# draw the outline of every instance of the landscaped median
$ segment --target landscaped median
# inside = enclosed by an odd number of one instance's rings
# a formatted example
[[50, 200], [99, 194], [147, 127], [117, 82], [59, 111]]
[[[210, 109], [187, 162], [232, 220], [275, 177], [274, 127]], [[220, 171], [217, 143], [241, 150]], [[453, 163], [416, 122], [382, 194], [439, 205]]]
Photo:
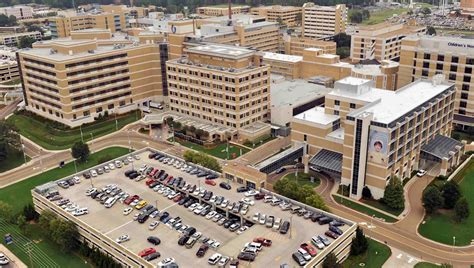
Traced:
[[290, 173], [284, 176], [283, 179], [286, 179], [296, 181], [300, 186], [307, 185], [308, 185], [314, 188], [320, 185], [320, 179], [314, 176], [314, 180], [312, 183], [311, 180], [312, 175], [301, 172], [295, 173], [297, 172], [293, 173]]
[[383, 219], [386, 222], [392, 223], [398, 221], [398, 219], [394, 217], [392, 217], [386, 214], [373, 209], [359, 202], [356, 202], [349, 199], [341, 195], [337, 195], [333, 194], [332, 196], [333, 198], [337, 203], [372, 217]]
[[19, 133], [42, 147], [49, 150], [59, 150], [71, 148], [74, 143], [83, 139], [84, 142], [115, 132], [117, 128], [119, 129], [129, 124], [134, 122], [140, 118], [138, 111], [134, 111], [125, 115], [117, 116], [117, 124], [114, 116], [109, 116], [109, 118], [102, 121], [86, 125], [82, 127], [82, 138], [81, 135], [81, 128], [77, 127], [72, 129], [64, 128], [64, 126], [59, 127], [53, 122], [43, 118], [29, 114], [26, 112], [15, 114], [9, 117], [6, 121], [13, 124], [17, 128]]
[[[221, 143], [210, 146], [205, 146], [201, 145], [188, 141], [177, 138], [175, 138], [174, 141], [188, 148], [222, 159], [234, 159], [241, 156], [250, 151], [248, 148], [235, 145], [231, 143], [227, 144], [228, 143]], [[169, 141], [173, 141], [173, 138], [170, 138]], [[228, 147], [228, 152], [226, 151]]]

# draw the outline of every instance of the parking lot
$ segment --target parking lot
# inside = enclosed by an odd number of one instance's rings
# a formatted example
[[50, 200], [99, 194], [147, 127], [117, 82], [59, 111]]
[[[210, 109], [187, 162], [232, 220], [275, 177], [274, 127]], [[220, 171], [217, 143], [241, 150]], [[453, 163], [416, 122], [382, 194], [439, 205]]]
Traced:
[[[251, 242], [259, 236], [273, 241], [271, 247], [264, 247], [257, 255], [254, 262], [240, 261], [240, 266], [265, 267], [277, 267], [281, 264], [286, 263], [292, 267], [297, 265], [290, 255], [299, 248], [301, 243], [305, 242], [311, 244], [311, 238], [316, 235], [323, 235], [328, 229], [328, 224], [321, 225], [296, 214], [291, 214], [290, 210], [284, 211], [277, 205], [273, 206], [263, 200], [257, 200], [253, 197], [247, 197], [250, 201], [248, 212], [244, 215], [237, 213], [227, 214], [227, 209], [205, 200], [186, 191], [180, 191], [191, 196], [196, 202], [211, 205], [211, 210], [216, 210], [227, 217], [234, 217], [239, 224], [251, 226], [241, 233], [227, 229], [217, 223], [203, 216], [197, 215], [185, 207], [155, 191], [147, 186], [147, 178], [137, 181], [124, 176], [124, 172], [133, 168], [138, 171], [144, 165], [162, 170], [175, 178], [182, 177], [189, 184], [212, 192], [214, 196], [222, 196], [231, 203], [239, 203], [246, 195], [235, 190], [242, 185], [220, 178], [212, 180], [217, 184], [213, 186], [205, 183], [205, 177], [199, 178], [173, 166], [148, 157], [150, 152], [146, 151], [139, 154], [139, 158], [121, 168], [116, 168], [107, 173], [86, 180], [80, 173], [81, 183], [77, 184], [66, 189], [58, 187], [59, 193], [64, 199], [68, 199], [79, 207], [88, 209], [88, 213], [78, 217], [87, 224], [114, 240], [123, 235], [129, 235], [129, 240], [121, 244], [137, 254], [144, 249], [152, 247], [162, 256], [152, 261], [153, 265], [166, 258], [172, 257], [180, 267], [208, 266], [208, 258], [216, 252], [234, 259], [239, 255], [246, 242]], [[155, 206], [161, 213], [155, 218], [150, 218], [143, 223], [134, 220], [134, 215], [140, 212], [136, 208], [128, 215], [123, 214], [124, 209], [130, 206], [118, 201], [109, 208], [85, 194], [88, 189], [92, 187], [99, 189], [114, 184], [130, 195], [137, 195], [151, 205]], [[153, 230], [149, 230], [149, 223], [159, 219], [164, 212], [168, 213], [171, 218], [180, 217], [182, 225], [192, 226], [205, 237], [213, 240], [218, 247], [210, 247], [204, 256], [200, 258], [195, 255], [203, 241], [198, 241], [191, 249], [178, 245], [178, 240], [183, 234], [174, 228], [162, 222]], [[290, 222], [290, 228], [286, 234], [281, 233], [273, 228], [268, 227], [253, 220], [255, 212]], [[147, 237], [152, 235], [157, 237], [162, 241], [156, 247], [147, 241]], [[230, 184], [232, 188], [227, 190], [218, 186], [222, 181]], [[343, 231], [348, 228], [348, 224], [338, 227]], [[170, 187], [180, 194], [179, 187]], [[324, 254], [323, 250], [317, 249], [318, 254]], [[329, 238], [332, 244], [335, 239]]]

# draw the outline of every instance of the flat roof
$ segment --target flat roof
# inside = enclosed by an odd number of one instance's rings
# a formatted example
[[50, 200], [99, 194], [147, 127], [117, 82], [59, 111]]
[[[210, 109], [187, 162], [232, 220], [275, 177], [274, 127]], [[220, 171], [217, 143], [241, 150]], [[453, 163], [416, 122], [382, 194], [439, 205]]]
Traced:
[[[46, 58], [47, 60], [60, 61], [64, 61], [76, 59], [80, 57], [95, 56], [93, 55], [103, 54], [111, 52], [118, 51], [134, 47], [132, 44], [124, 44], [119, 48], [117, 48], [113, 45], [101, 45], [96, 47], [93, 53], [85, 52], [81, 52], [72, 54], [72, 55], [60, 53], [51, 53], [51, 48], [41, 48], [25, 49], [21, 51], [21, 54], [34, 56]], [[80, 44], [86, 41], [87, 43], [94, 40], [79, 40], [75, 41], [69, 40], [71, 41], [64, 41], [60, 43], [63, 45], [73, 45]]]
[[[396, 91], [394, 91], [372, 88], [367, 92], [361, 95], [368, 95], [376, 102], [353, 112], [349, 115], [356, 116], [366, 112], [374, 113], [373, 121], [387, 124], [392, 122], [446, 90], [455, 84], [447, 83], [435, 84], [430, 81], [424, 80], [418, 80]], [[345, 97], [348, 95], [342, 94], [339, 96]]]
[[299, 114], [294, 116], [295, 119], [298, 119], [314, 123], [325, 125], [329, 124], [339, 119], [340, 118], [339, 116], [325, 113], [324, 107], [314, 107]]
[[290, 62], [294, 63], [299, 62], [303, 60], [303, 57], [301, 56], [284, 54], [269, 52], [263, 52], [263, 58], [266, 59], [273, 60], [277, 60], [281, 61]]
[[452, 152], [454, 153], [458, 151], [457, 147], [463, 148], [464, 144], [450, 137], [438, 134], [436, 136], [421, 147], [421, 151], [432, 155], [440, 159], [446, 158], [449, 159], [453, 156], [451, 153]]
[[215, 44], [207, 44], [205, 45], [204, 45], [193, 47], [188, 48], [187, 51], [190, 52], [201, 54], [208, 54], [217, 55], [223, 57], [227, 57], [236, 58], [248, 56], [252, 55], [255, 51], [250, 49], [236, 46], [229, 45]]
[[302, 104], [307, 103], [315, 99], [321, 98], [333, 89], [327, 88], [321, 85], [310, 83], [305, 80], [298, 79], [296, 80], [285, 80], [281, 82], [279, 81], [270, 84], [271, 102], [271, 107], [279, 107], [288, 105], [297, 107]]

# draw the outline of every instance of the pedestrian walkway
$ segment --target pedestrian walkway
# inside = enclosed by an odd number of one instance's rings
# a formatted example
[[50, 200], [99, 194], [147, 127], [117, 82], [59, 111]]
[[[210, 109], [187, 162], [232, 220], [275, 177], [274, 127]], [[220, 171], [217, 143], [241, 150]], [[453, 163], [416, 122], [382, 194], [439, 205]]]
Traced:
[[400, 268], [412, 268], [417, 263], [421, 261], [417, 258], [407, 253], [395, 248], [391, 247], [390, 247], [392, 253], [390, 257], [385, 263], [383, 267], [391, 268], [395, 267]]

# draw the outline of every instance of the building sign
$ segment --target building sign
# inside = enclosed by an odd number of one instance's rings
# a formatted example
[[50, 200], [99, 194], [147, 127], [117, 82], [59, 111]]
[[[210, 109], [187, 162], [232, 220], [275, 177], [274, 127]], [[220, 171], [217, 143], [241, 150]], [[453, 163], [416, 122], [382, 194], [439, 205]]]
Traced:
[[375, 130], [370, 130], [369, 136], [368, 155], [368, 161], [379, 164], [387, 164], [388, 162], [387, 151], [388, 153], [388, 133]]
[[453, 42], [448, 42], [448, 46], [451, 47], [467, 48], [474, 48], [474, 45], [470, 44], [461, 43]]

